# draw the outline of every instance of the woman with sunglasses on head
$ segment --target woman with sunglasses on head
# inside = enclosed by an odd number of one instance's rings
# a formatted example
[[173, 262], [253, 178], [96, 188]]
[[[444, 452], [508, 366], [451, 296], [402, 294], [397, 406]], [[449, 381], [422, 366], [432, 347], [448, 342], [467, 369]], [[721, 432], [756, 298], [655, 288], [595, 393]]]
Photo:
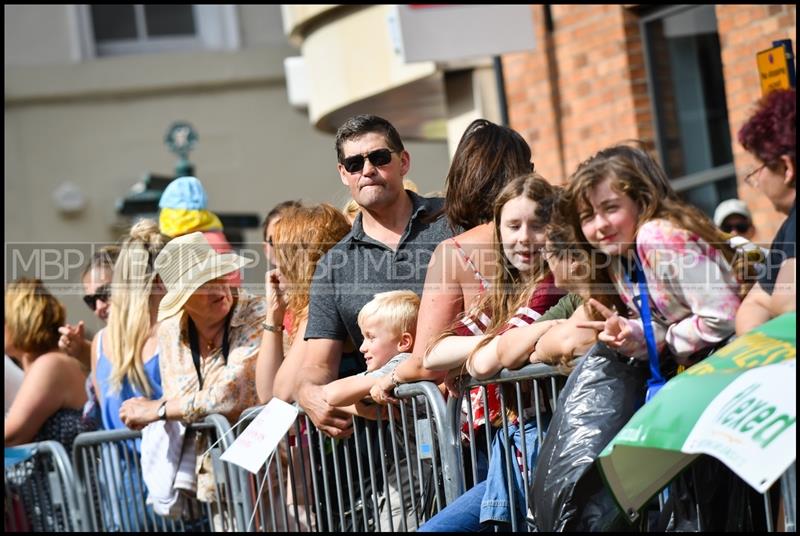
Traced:
[[740, 334], [751, 330], [769, 319], [784, 313], [796, 310], [796, 270], [795, 266], [796, 244], [796, 91], [792, 90], [774, 90], [759, 101], [757, 109], [740, 130], [738, 136], [739, 142], [760, 163], [744, 179], [745, 183], [765, 194], [778, 212], [788, 215], [772, 242], [766, 270], [744, 299], [736, 315], [736, 332]]
[[[81, 276], [81, 280], [84, 290], [83, 301], [100, 321], [106, 324], [110, 310], [110, 296], [113, 267], [119, 253], [119, 247], [115, 245], [109, 245], [101, 248], [95, 252], [86, 266]], [[91, 342], [85, 338], [85, 323], [81, 321], [76, 325], [66, 324], [59, 328], [60, 337], [58, 343], [62, 351], [78, 359], [88, 370], [91, 360]]]

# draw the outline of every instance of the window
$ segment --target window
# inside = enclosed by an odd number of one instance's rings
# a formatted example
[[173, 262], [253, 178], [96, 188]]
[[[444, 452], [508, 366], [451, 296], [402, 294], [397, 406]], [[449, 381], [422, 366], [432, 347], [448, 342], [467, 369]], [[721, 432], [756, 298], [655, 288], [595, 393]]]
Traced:
[[106, 56], [186, 50], [221, 49], [233, 49], [238, 47], [238, 32], [235, 22], [235, 5], [110, 5], [87, 5], [82, 13], [87, 36], [86, 56]]
[[656, 144], [666, 171], [673, 180], [673, 185], [684, 199], [696, 205], [711, 215], [719, 202], [737, 195], [719, 40], [714, 6], [675, 6], [662, 9], [642, 17], [641, 21], [650, 96], [655, 108]]

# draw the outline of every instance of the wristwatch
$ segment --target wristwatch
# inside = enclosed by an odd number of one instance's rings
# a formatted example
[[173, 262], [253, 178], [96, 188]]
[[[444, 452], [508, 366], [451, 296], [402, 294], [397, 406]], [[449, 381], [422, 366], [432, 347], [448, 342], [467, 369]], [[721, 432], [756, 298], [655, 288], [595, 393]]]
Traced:
[[158, 420], [166, 420], [167, 417], [166, 410], [167, 399], [163, 399], [157, 410], [157, 414]]

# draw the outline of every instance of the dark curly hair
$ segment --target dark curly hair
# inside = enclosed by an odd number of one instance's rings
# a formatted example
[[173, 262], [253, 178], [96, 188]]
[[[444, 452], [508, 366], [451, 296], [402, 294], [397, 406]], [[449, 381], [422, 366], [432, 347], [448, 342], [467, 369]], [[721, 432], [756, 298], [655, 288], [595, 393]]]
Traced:
[[782, 89], [773, 91], [759, 100], [755, 112], [738, 131], [738, 140], [744, 148], [773, 171], [781, 171], [781, 156], [788, 156], [796, 166], [796, 89]]

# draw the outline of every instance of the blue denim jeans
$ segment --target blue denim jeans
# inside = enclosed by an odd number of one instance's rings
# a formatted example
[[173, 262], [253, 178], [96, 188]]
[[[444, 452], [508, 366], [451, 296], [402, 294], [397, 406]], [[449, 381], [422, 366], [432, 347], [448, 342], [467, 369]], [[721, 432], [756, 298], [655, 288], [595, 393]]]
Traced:
[[[499, 430], [492, 443], [492, 453], [487, 479], [470, 489], [419, 528], [419, 532], [441, 532], [445, 531], [470, 532], [489, 530], [496, 524], [511, 525], [511, 501], [506, 469], [507, 465], [505, 450], [507, 442], [527, 455], [527, 468], [530, 482], [539, 452], [538, 432], [535, 420], [531, 419], [525, 422], [524, 436], [526, 449], [522, 449], [522, 432], [517, 424], [509, 425], [507, 434]], [[515, 517], [519, 528], [524, 527], [527, 510], [525, 499], [524, 479], [518, 467], [514, 448], [511, 448], [511, 469], [512, 479], [511, 486], [514, 497]]]
[[492, 530], [492, 526], [480, 523], [481, 503], [488, 484], [486, 479], [471, 488], [420, 527], [417, 532], [475, 532]]

